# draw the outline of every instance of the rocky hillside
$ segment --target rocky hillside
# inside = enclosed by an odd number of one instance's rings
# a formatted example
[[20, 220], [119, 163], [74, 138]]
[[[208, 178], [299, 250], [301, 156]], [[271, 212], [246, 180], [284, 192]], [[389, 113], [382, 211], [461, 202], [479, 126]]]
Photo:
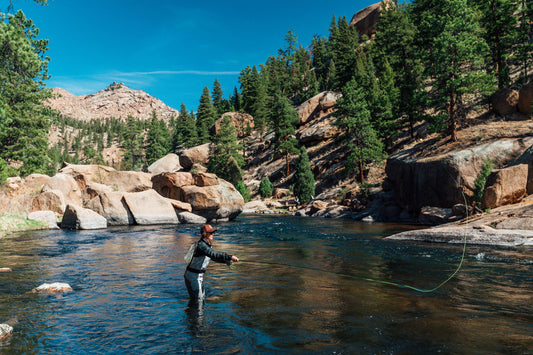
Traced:
[[66, 116], [85, 121], [93, 119], [113, 117], [116, 118], [125, 118], [129, 115], [141, 119], [147, 119], [151, 117], [153, 111], [155, 111], [158, 117], [163, 119], [168, 122], [172, 116], [178, 116], [178, 111], [168, 106], [158, 99], [153, 97], [141, 90], [133, 90], [120, 83], [113, 83], [109, 87], [94, 94], [77, 96], [70, 93], [64, 89], [58, 88], [53, 88], [54, 98], [48, 102], [50, 107], [57, 110]]

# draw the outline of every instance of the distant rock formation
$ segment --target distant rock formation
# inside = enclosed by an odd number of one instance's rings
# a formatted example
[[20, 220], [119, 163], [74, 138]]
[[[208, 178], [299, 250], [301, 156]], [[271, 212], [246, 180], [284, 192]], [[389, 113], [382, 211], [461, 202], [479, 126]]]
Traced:
[[[357, 30], [360, 35], [366, 35], [370, 38], [376, 31], [376, 23], [378, 22], [380, 15], [380, 8], [382, 3], [378, 2], [363, 9], [357, 12], [352, 18], [349, 24], [351, 26], [355, 26]], [[395, 5], [390, 1], [386, 1], [386, 7]]]
[[58, 110], [62, 115], [85, 121], [93, 119], [114, 117], [117, 118], [125, 118], [129, 115], [141, 119], [149, 119], [154, 110], [158, 117], [168, 122], [173, 116], [177, 117], [179, 115], [178, 111], [168, 106], [158, 99], [153, 97], [141, 90], [133, 90], [120, 83], [113, 83], [109, 87], [94, 94], [77, 96], [72, 94], [64, 89], [58, 88], [53, 89], [54, 98], [48, 101], [48, 105], [52, 108]]

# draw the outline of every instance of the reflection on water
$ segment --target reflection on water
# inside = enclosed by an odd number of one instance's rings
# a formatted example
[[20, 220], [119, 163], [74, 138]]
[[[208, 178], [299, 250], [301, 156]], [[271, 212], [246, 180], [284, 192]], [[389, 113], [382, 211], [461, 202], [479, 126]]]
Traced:
[[[190, 304], [183, 280], [184, 254], [199, 232], [197, 226], [144, 227], [75, 232], [55, 231], [27, 233], [0, 239], [0, 267], [10, 267], [14, 272], [0, 274], [0, 322], [15, 326], [14, 336], [0, 343], [0, 353], [16, 354], [57, 353], [326, 353], [533, 353], [532, 249], [517, 249], [469, 247], [463, 269], [444, 287], [430, 294], [364, 281], [361, 277], [402, 283], [423, 288], [433, 288], [453, 272], [460, 261], [461, 246], [386, 241], [383, 237], [407, 227], [401, 226], [273, 216], [241, 217], [235, 222], [219, 225], [214, 249], [227, 251], [247, 261], [230, 266], [211, 263], [206, 276], [207, 300], [205, 305]], [[75, 292], [62, 295], [42, 295], [27, 292], [43, 282], [68, 282]]]

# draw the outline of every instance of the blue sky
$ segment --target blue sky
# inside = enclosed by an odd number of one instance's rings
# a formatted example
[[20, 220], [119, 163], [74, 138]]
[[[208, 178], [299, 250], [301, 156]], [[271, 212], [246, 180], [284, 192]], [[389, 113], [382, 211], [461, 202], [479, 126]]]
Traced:
[[[263, 64], [268, 56], [276, 55], [278, 49], [284, 46], [284, 37], [290, 29], [298, 35], [298, 43], [308, 47], [314, 34], [326, 36], [333, 16], [345, 16], [349, 22], [356, 12], [378, 0], [283, 1], [279, 0], [261, 1], [210, 1], [153, 0], [149, 1], [125, 0], [49, 0], [48, 6], [40, 6], [29, 0], [13, 0], [15, 9], [21, 8], [40, 30], [40, 38], [49, 39], [49, 74], [53, 77], [46, 84], [50, 87], [60, 87], [77, 95], [92, 94], [107, 87], [113, 81], [122, 82], [132, 89], [144, 91], [178, 110], [182, 101], [191, 110], [196, 110], [202, 90], [206, 85], [211, 91], [216, 77], [221, 84], [226, 98], [238, 84], [238, 75], [243, 67]], [[9, 1], [1, 0], [3, 12]]]

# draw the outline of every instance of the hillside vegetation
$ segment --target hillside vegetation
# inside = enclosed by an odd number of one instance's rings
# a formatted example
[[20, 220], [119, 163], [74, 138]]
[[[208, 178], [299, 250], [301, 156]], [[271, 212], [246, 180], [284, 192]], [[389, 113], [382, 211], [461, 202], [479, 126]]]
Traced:
[[[415, 0], [405, 4], [387, 1], [379, 6], [379, 21], [362, 32], [356, 17], [349, 23], [345, 17], [332, 18], [327, 37], [317, 36], [307, 45], [298, 44], [297, 35], [290, 29], [285, 38], [285, 45], [261, 65], [243, 68], [239, 76], [239, 86], [226, 98], [218, 81], [214, 82], [211, 90], [204, 88], [195, 113], [182, 104], [176, 116], [162, 118], [154, 110], [149, 118], [131, 115], [79, 121], [45, 106], [52, 94], [45, 86], [47, 75], [47, 40], [37, 38], [37, 27], [20, 12], [9, 16], [0, 25], [0, 129], [0, 178], [37, 172], [53, 175], [64, 162], [108, 164], [123, 170], [142, 170], [164, 155], [207, 143], [215, 145], [207, 168], [235, 185], [243, 195], [258, 192], [259, 182], [267, 177], [275, 186], [291, 189], [302, 201], [333, 188], [360, 185], [368, 189], [368, 182], [379, 184], [383, 177], [383, 160], [390, 154], [424, 139], [430, 143], [418, 146], [422, 155], [440, 152], [477, 142], [503, 136], [513, 125], [502, 124], [503, 132], [499, 133], [498, 122], [478, 131], [474, 126], [509, 118], [523, 120], [531, 114], [531, 70], [533, 59], [533, 0]], [[335, 96], [333, 107], [311, 106], [320, 111], [301, 114], [310, 101], [328, 93]], [[223, 113], [248, 114], [251, 119], [239, 123]], [[320, 139], [311, 140], [309, 130], [321, 130]], [[509, 103], [505, 109], [501, 109], [501, 101]], [[528, 134], [518, 128], [516, 135]], [[470, 134], [457, 133], [466, 129]]]

